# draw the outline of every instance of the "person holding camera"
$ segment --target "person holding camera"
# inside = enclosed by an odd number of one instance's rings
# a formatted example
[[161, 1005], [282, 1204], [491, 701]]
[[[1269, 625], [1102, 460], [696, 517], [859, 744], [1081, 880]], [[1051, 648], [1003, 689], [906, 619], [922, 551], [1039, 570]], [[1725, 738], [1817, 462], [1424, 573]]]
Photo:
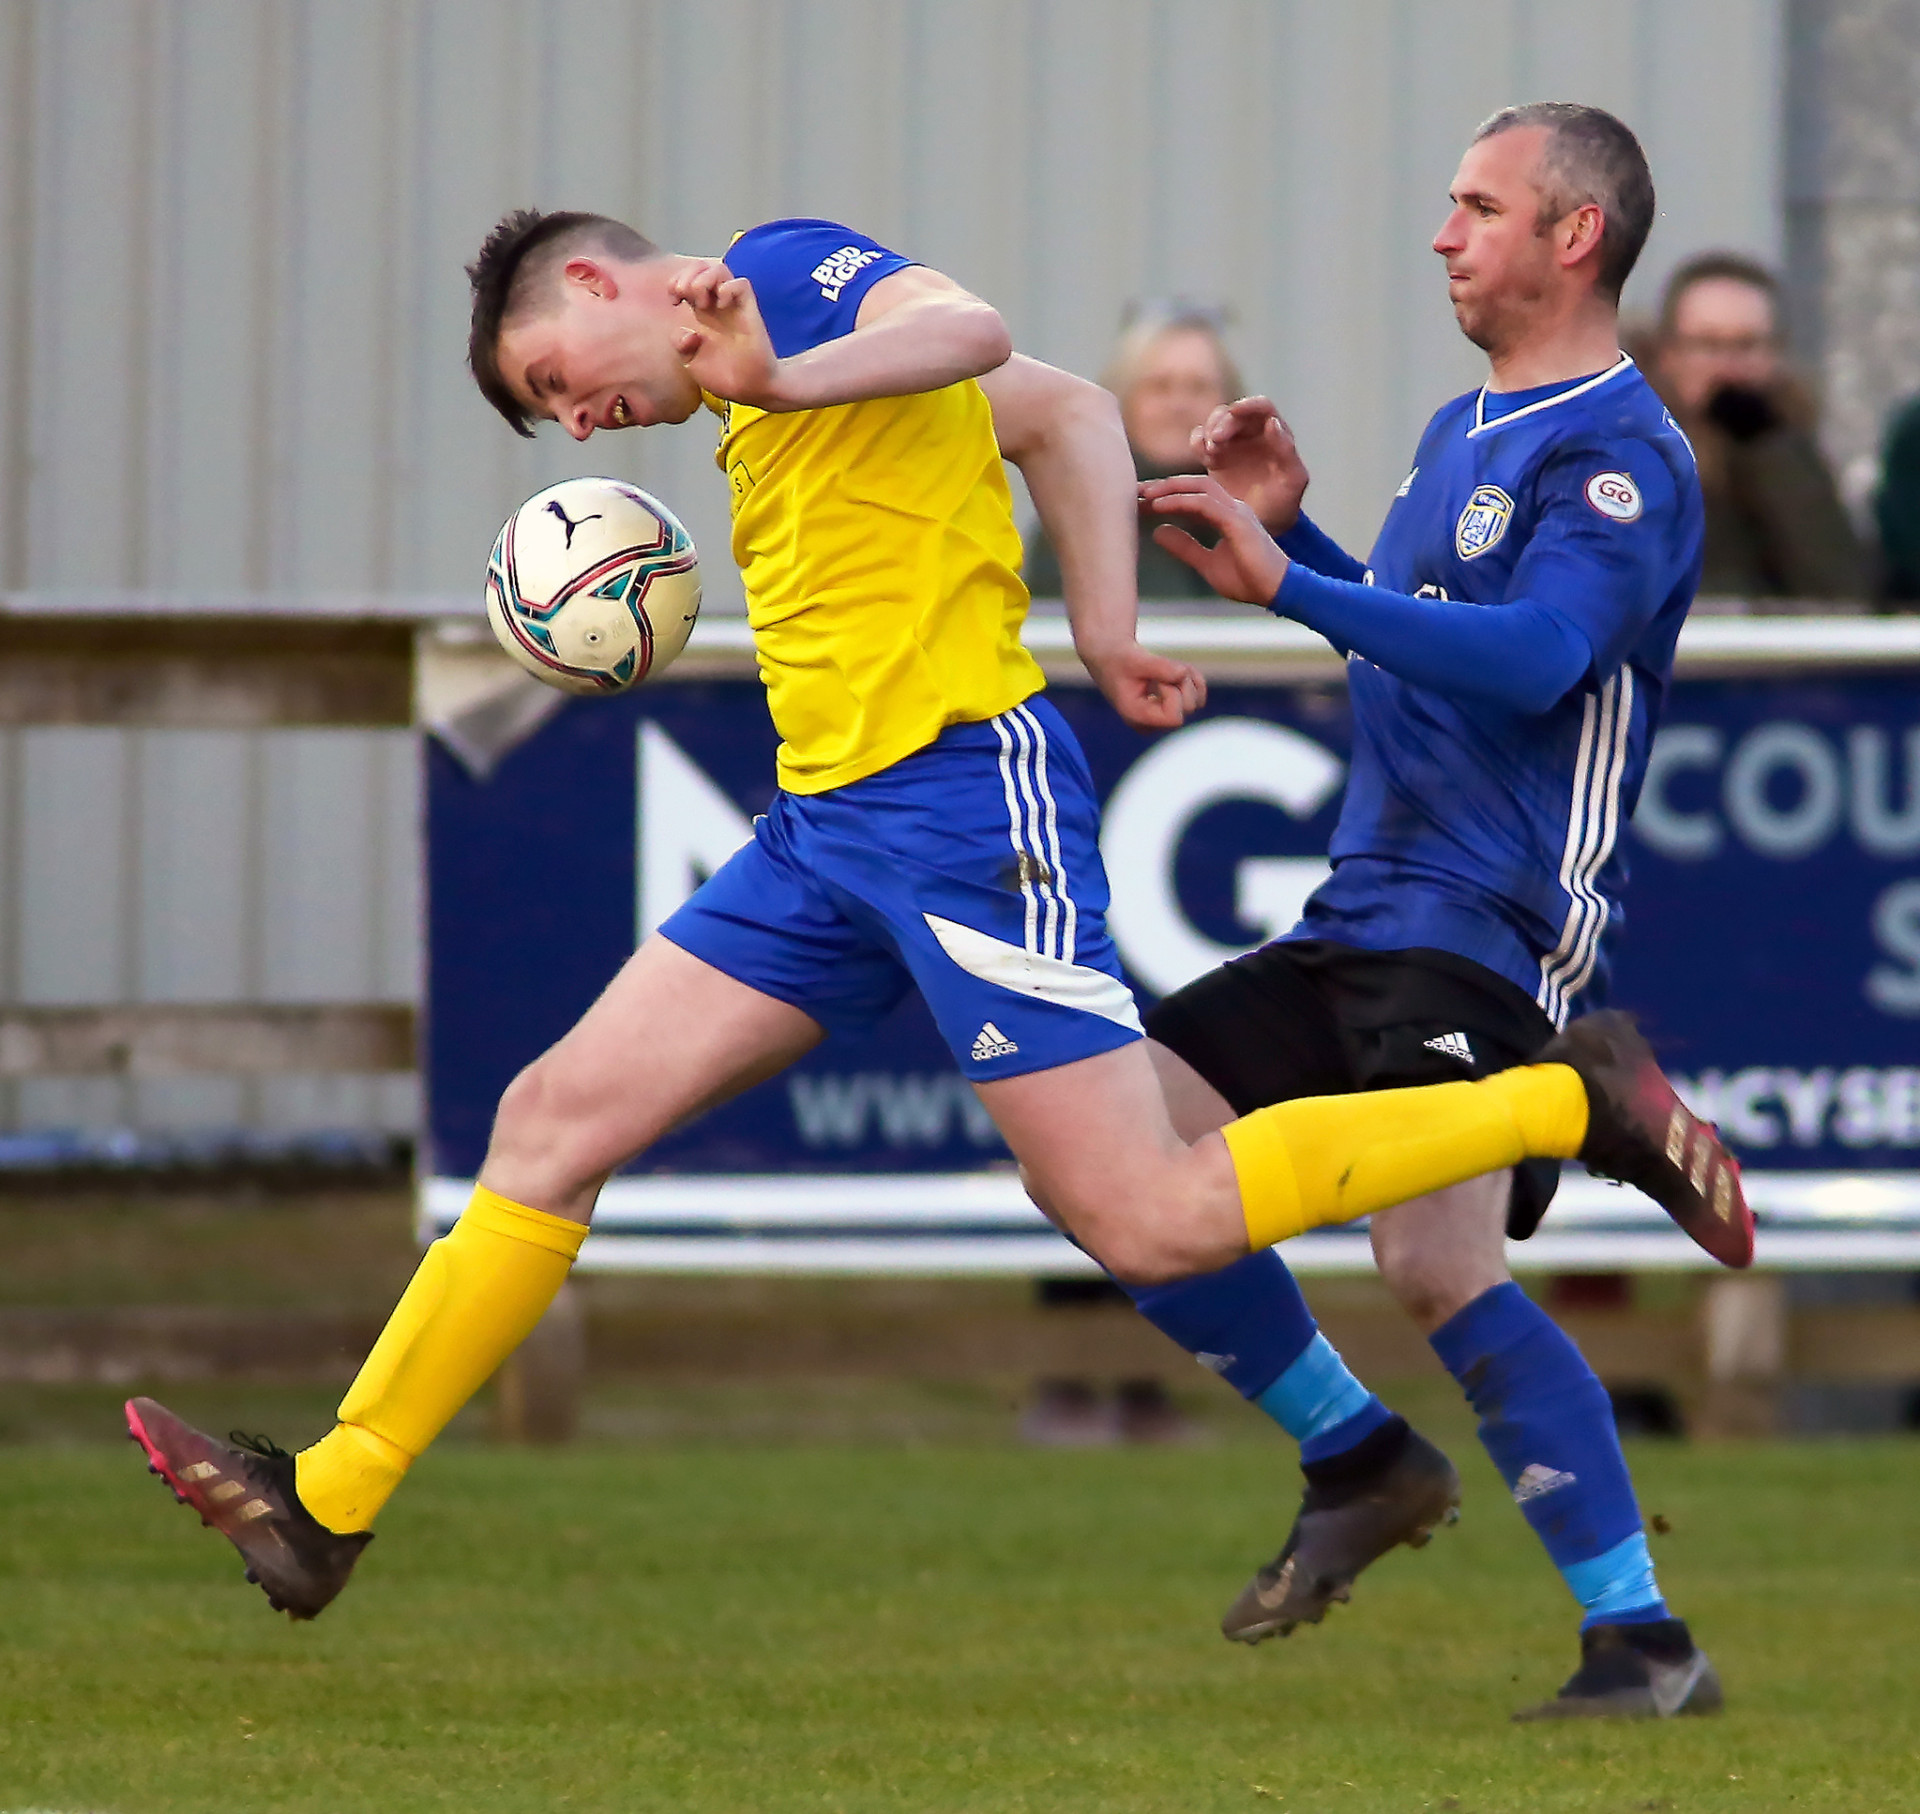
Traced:
[[1870, 566], [1817, 443], [1813, 399], [1785, 362], [1780, 338], [1780, 282], [1765, 266], [1738, 254], [1715, 252], [1695, 257], [1675, 269], [1664, 290], [1650, 376], [1695, 449], [1705, 504], [1705, 554], [1700, 593], [1756, 602], [1773, 598], [1865, 604], [1871, 590]]

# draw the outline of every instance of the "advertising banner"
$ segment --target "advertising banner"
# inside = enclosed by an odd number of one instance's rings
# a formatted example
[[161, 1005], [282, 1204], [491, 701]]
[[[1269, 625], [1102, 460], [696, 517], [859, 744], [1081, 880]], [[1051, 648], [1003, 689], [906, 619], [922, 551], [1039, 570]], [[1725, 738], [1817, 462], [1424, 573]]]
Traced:
[[1775, 680], [1694, 680], [1674, 687], [1629, 837], [1633, 870], [1615, 995], [1640, 1011], [1697, 1108], [1720, 1123], [1746, 1165], [1778, 1171], [1913, 1167], [1920, 1144], [1920, 704], [1911, 675], [1896, 672]]
[[[1750, 1166], [1828, 1171], [1911, 1167], [1920, 1144], [1920, 718], [1909, 679], [1853, 675], [1787, 680], [1686, 680], [1674, 687], [1629, 845], [1632, 873], [1614, 999], [1639, 1011], [1697, 1105], [1720, 1122]], [[429, 1172], [471, 1178], [481, 1159], [494, 1103], [515, 1071], [568, 1028], [641, 938], [738, 847], [772, 794], [774, 736], [758, 684], [744, 679], [658, 684], [617, 700], [570, 702], [482, 781], [437, 743], [429, 743]], [[1114, 940], [1143, 1001], [1290, 927], [1324, 866], [1351, 740], [1346, 691], [1339, 683], [1314, 686], [1215, 685], [1207, 713], [1182, 731], [1151, 740], [1126, 729], [1093, 689], [1061, 686], [1050, 695], [1083, 741], [1103, 801]], [[650, 1173], [949, 1173], [1006, 1164], [1005, 1149], [917, 1002], [909, 1000], [866, 1039], [829, 1041], [798, 1066], [667, 1139], [635, 1168]], [[669, 1063], [677, 1030], [661, 1025], [653, 1044]]]

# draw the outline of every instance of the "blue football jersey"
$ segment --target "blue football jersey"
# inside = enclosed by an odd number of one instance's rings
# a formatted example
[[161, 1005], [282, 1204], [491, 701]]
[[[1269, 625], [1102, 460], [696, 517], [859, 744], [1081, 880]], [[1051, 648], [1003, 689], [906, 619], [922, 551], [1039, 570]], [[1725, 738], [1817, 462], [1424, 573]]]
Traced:
[[1365, 582], [1400, 593], [1496, 608], [1525, 599], [1575, 628], [1593, 654], [1583, 681], [1540, 715], [1417, 686], [1355, 655], [1348, 663], [1355, 739], [1347, 793], [1330, 849], [1334, 869], [1290, 937], [1326, 938], [1369, 950], [1442, 949], [1470, 958], [1525, 988], [1556, 1023], [1604, 1000], [1610, 948], [1623, 926], [1619, 901], [1627, 874], [1618, 834], [1634, 808], [1672, 666], [1675, 643], [1700, 577], [1703, 521], [1698, 480], [1689, 443], [1632, 362], [1627, 359], [1593, 378], [1521, 393], [1474, 392], [1446, 404], [1431, 421], [1373, 548]]

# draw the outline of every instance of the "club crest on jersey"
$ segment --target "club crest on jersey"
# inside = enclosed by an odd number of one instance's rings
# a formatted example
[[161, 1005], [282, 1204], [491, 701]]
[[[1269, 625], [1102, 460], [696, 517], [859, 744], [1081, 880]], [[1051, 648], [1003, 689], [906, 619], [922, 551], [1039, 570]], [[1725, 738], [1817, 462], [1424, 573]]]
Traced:
[[1497, 486], [1483, 485], [1474, 491], [1456, 523], [1455, 536], [1456, 552], [1462, 560], [1470, 560], [1487, 552], [1503, 538], [1514, 510], [1513, 500]]
[[1584, 492], [1586, 500], [1596, 512], [1614, 521], [1624, 523], [1636, 520], [1642, 513], [1642, 497], [1634, 481], [1627, 473], [1619, 471], [1604, 471], [1596, 474], [1587, 481]]

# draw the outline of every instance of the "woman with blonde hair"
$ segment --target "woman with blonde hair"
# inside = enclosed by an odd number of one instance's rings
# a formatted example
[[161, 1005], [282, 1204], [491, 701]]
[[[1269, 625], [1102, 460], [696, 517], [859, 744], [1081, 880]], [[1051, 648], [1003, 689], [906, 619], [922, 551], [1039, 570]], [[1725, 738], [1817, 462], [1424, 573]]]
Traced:
[[[1198, 470], [1190, 438], [1213, 409], [1243, 394], [1242, 377], [1223, 340], [1224, 311], [1184, 300], [1133, 305], [1100, 383], [1118, 398], [1138, 477], [1144, 481]], [[1215, 599], [1211, 589], [1189, 568], [1143, 536], [1139, 549], [1138, 594], [1145, 599]], [[1027, 539], [1024, 578], [1034, 597], [1060, 597], [1061, 577], [1057, 558], [1043, 530], [1036, 524]]]

